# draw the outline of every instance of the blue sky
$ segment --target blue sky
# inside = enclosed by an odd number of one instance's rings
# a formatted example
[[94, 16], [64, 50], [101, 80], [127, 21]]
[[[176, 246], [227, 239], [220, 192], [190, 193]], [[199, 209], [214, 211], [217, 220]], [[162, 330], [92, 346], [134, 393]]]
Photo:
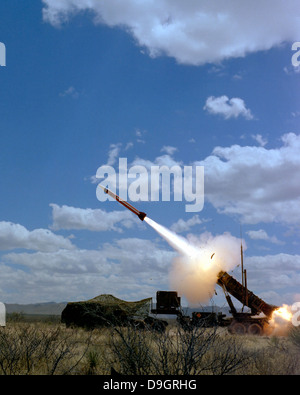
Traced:
[[[172, 0], [140, 2], [133, 0], [120, 1], [54, 0], [35, 1], [11, 0], [0, 3], [0, 41], [6, 45], [6, 67], [0, 67], [1, 195], [0, 218], [0, 301], [22, 303], [88, 299], [103, 293], [109, 293], [126, 300], [136, 300], [155, 295], [156, 290], [170, 290], [169, 273], [175, 253], [154, 231], [116, 203], [97, 201], [95, 175], [100, 166], [110, 163], [117, 168], [119, 158], [126, 157], [129, 164], [153, 164], [203, 165], [205, 175], [205, 205], [200, 213], [185, 213], [185, 202], [139, 202], [134, 204], [154, 220], [184, 236], [209, 232], [214, 236], [228, 232], [238, 240], [242, 229], [249, 288], [270, 303], [279, 304], [299, 301], [300, 273], [299, 233], [300, 213], [300, 194], [299, 69], [291, 64], [292, 43], [300, 40], [298, 1], [270, 1], [255, 1], [247, 5], [234, 1], [216, 1], [214, 6], [191, 0], [183, 2]], [[219, 291], [215, 303], [226, 303]], [[238, 268], [232, 273], [239, 279]]]

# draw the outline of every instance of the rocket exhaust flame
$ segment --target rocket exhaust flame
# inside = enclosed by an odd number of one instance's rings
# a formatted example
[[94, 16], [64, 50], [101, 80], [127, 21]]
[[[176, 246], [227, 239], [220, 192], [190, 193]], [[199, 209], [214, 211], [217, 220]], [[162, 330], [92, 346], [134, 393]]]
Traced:
[[291, 311], [291, 307], [285, 304], [282, 305], [282, 306], [275, 310], [274, 311], [272, 315], [271, 320], [273, 324], [279, 323], [280, 321], [285, 322], [291, 322], [293, 317], [293, 315]]
[[283, 336], [287, 334], [293, 322], [293, 315], [291, 311], [291, 306], [289, 306], [285, 304], [283, 304], [283, 305], [274, 311], [271, 317], [270, 324], [270, 325], [272, 329], [272, 334], [275, 335]]
[[273, 315], [273, 319], [276, 319], [274, 318], [279, 317], [286, 321], [291, 321], [293, 316], [290, 310], [289, 306], [285, 305], [282, 306], [274, 311]]

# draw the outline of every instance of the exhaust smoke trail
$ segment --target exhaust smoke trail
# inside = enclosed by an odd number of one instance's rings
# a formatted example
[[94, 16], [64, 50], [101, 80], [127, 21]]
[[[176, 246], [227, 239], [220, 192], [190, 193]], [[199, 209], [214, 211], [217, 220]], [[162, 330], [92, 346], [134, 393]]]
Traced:
[[144, 220], [162, 236], [172, 247], [180, 253], [183, 254], [193, 257], [198, 251], [198, 249], [190, 244], [186, 239], [169, 230], [161, 225], [152, 220], [148, 217], [147, 216]]
[[170, 285], [175, 288], [178, 292], [186, 297], [190, 304], [195, 305], [208, 301], [213, 295], [219, 272], [222, 270], [227, 271], [232, 269], [240, 263], [240, 240], [227, 233], [213, 237], [208, 231], [197, 237], [189, 235], [188, 239], [178, 235], [147, 217], [144, 220], [164, 238], [179, 254], [173, 261], [170, 273]]

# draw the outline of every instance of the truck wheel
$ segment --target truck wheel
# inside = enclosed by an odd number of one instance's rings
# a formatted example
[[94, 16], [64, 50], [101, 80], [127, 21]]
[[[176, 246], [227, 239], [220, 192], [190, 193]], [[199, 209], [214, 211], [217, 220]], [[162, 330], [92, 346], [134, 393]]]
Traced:
[[242, 335], [246, 333], [246, 328], [243, 323], [237, 322], [233, 324], [230, 327], [230, 332], [234, 334]]
[[248, 328], [248, 333], [251, 335], [256, 335], [258, 336], [262, 334], [262, 328], [259, 324], [255, 323], [252, 323]]

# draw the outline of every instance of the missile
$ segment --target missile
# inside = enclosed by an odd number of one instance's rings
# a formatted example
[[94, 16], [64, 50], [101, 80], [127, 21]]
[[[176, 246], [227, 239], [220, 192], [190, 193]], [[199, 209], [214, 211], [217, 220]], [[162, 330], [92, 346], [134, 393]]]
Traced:
[[138, 216], [141, 221], [143, 221], [147, 214], [138, 210], [126, 201], [121, 198], [117, 195], [112, 192], [106, 188], [99, 184], [99, 185], [104, 191], [107, 194], [117, 201], [125, 207], [131, 211]]

